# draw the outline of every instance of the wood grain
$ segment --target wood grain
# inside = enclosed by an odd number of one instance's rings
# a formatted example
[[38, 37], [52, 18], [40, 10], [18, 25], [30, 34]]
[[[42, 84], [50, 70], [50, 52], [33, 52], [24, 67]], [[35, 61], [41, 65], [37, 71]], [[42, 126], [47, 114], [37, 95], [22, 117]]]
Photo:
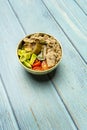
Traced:
[[74, 0], [80, 8], [84, 13], [86, 16], [87, 14], [87, 0], [81, 0], [77, 1], [79, 0]]
[[1, 81], [1, 75], [0, 78], [0, 130], [18, 130], [18, 127], [15, 120], [13, 113], [8, 100], [6, 94], [4, 90], [3, 83], [2, 79]]
[[[55, 73], [50, 74], [49, 77], [52, 78], [52, 82], [55, 87], [56, 88], [58, 93], [63, 101], [66, 108], [80, 130], [83, 130], [87, 128], [87, 122], [86, 124], [87, 118], [86, 110], [87, 106], [87, 101], [86, 103], [87, 95], [86, 93], [87, 89], [87, 72], [86, 67], [87, 67], [85, 63], [76, 50], [72, 45], [70, 41], [66, 36], [63, 31], [63, 29], [61, 32], [60, 26], [58, 26], [48, 11], [41, 3], [37, 2], [37, 7], [35, 2], [34, 4], [34, 0], [31, 2], [26, 1], [26, 7], [22, 6], [24, 5], [24, 2], [19, 0], [18, 3], [14, 2], [15, 3], [11, 2], [11, 3], [13, 7], [24, 27], [27, 33], [38, 31], [42, 31], [49, 32], [55, 36], [62, 42], [63, 48], [63, 53], [64, 53], [63, 57], [62, 62], [58, 68]], [[71, 34], [72, 41], [77, 47], [82, 55], [86, 58], [86, 44], [84, 44], [85, 46], [85, 48], [83, 47], [81, 52], [81, 48], [80, 44], [76, 43], [77, 40], [79, 43], [80, 39], [82, 42], [84, 38], [81, 40], [81, 37], [79, 40], [78, 38], [80, 34], [80, 32], [75, 36], [73, 29], [68, 28], [67, 19], [65, 23], [64, 21], [63, 14], [60, 13], [56, 10], [60, 10], [59, 6], [57, 7], [56, 3], [52, 1], [53, 3], [45, 1], [46, 5], [48, 6], [50, 11], [52, 11], [55, 18], [55, 19], [59, 20], [61, 26], [68, 30], [67, 35], [70, 36]], [[26, 12], [26, 16], [24, 13], [22, 12]], [[21, 7], [18, 6], [20, 3]], [[32, 4], [32, 7], [29, 6]], [[87, 42], [84, 39], [85, 43]], [[22, 11], [20, 11], [21, 9], [22, 7]], [[33, 6], [33, 11], [32, 8]], [[40, 7], [39, 5], [40, 3]], [[32, 13], [31, 12], [32, 9]], [[30, 11], [30, 15], [29, 13]], [[62, 21], [61, 19], [62, 17]], [[43, 21], [43, 25], [42, 23]], [[66, 25], [67, 23], [67, 27]], [[33, 24], [33, 28], [32, 26]]]
[[87, 21], [86, 23], [87, 18], [83, 11], [79, 8], [77, 3], [76, 3], [72, 0], [67, 0], [67, 3], [65, 0], [61, 0], [61, 3], [59, 0], [58, 3], [62, 9], [62, 10], [66, 12], [68, 16], [73, 22], [74, 24], [75, 22], [75, 24], [80, 30], [84, 35], [87, 35]]
[[[44, 1], [46, 6], [49, 10], [50, 12], [53, 16], [57, 23], [57, 25], [58, 23], [60, 27], [66, 36], [74, 47], [78, 52], [79, 54], [86, 64], [87, 64], [87, 39], [86, 35], [87, 37], [87, 28], [85, 25], [85, 29], [82, 27], [84, 23], [86, 26], [87, 17], [86, 17], [80, 13], [81, 11], [79, 12], [80, 22], [81, 20], [83, 21], [81, 17], [85, 17], [86, 20], [85, 20], [83, 24], [79, 24], [81, 23], [77, 20], [78, 18], [77, 16], [77, 19], [75, 18], [73, 13], [71, 13], [70, 9], [66, 8], [69, 7], [70, 7], [73, 2], [72, 0], [68, 3], [67, 1], [68, 5], [66, 4], [67, 3], [62, 1], [61, 3], [61, 0], [50, 0], [50, 2], [49, 2], [45, 0]], [[75, 7], [75, 9], [73, 10], [74, 12], [79, 9]]]
[[[14, 6], [18, 8], [19, 6], [22, 9], [18, 12], [24, 11], [22, 15], [22, 17], [27, 23], [26, 25], [26, 23], [21, 26], [22, 21], [21, 21], [19, 16], [15, 13], [11, 6], [8, 2], [4, 0], [4, 2], [1, 0], [0, 7], [0, 15], [2, 16], [2, 20], [0, 20], [0, 30], [1, 34], [0, 39], [1, 46], [0, 47], [0, 58], [2, 62], [0, 62], [0, 70], [1, 74], [9, 100], [12, 107], [12, 111], [14, 112], [14, 116], [16, 117], [16, 122], [19, 126], [19, 129], [24, 130], [45, 130], [52, 129], [59, 130], [57, 129], [64, 130], [64, 129], [71, 130], [75, 130], [77, 129], [74, 124], [64, 105], [61, 100], [54, 88], [47, 75], [43, 76], [40, 77], [31, 75], [23, 70], [19, 64], [16, 55], [16, 49], [18, 41], [25, 36], [24, 28], [25, 29], [27, 33], [35, 31], [44, 31], [48, 32], [53, 30], [52, 27], [49, 29], [48, 27], [50, 21], [50, 23], [51, 27], [55, 23], [52, 23], [53, 19], [49, 17], [47, 13], [46, 15], [45, 12], [43, 4], [39, 1], [37, 3], [34, 1], [17, 1], [19, 2], [13, 1]], [[39, 24], [40, 25], [36, 26], [38, 22], [36, 19], [38, 19], [39, 17]], [[31, 11], [33, 7], [33, 16], [32, 18]], [[35, 28], [32, 29], [33, 23], [35, 23]], [[26, 9], [28, 9], [28, 11], [25, 15]], [[9, 14], [4, 17], [4, 13], [5, 14]], [[47, 16], [49, 20], [45, 20]], [[43, 20], [45, 23], [42, 26]], [[28, 32], [26, 29], [26, 27], [29, 30]], [[22, 5], [26, 4], [26, 6]], [[30, 4], [30, 8], [28, 8], [29, 6]], [[3, 12], [3, 8], [5, 9]], [[25, 24], [26, 26], [25, 28], [24, 26]], [[47, 10], [45, 11], [48, 13]], [[43, 11], [44, 15], [42, 13]], [[23, 18], [26, 17], [26, 19]], [[56, 30], [56, 25], [55, 28]], [[14, 124], [14, 119], [13, 122]], [[10, 130], [10, 126], [9, 129]]]

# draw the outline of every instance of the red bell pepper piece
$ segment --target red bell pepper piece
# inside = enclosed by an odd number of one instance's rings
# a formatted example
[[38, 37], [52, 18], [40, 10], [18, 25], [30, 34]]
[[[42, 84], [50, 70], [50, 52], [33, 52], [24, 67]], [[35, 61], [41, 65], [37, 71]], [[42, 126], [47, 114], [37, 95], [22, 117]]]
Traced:
[[41, 61], [37, 60], [33, 63], [32, 67], [36, 67], [41, 66]]
[[40, 66], [36, 66], [31, 69], [35, 70], [39, 70], [38, 71], [42, 70], [42, 67]]

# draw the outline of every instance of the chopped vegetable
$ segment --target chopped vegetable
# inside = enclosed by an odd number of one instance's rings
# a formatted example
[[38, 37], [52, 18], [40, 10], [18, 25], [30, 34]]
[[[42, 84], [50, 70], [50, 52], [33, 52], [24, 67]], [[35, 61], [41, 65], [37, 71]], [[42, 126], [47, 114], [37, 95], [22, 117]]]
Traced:
[[19, 49], [18, 48], [18, 52], [17, 52], [19, 56], [20, 56], [26, 52], [25, 50]]
[[31, 68], [30, 62], [29, 64], [27, 61], [24, 61], [23, 64], [27, 67]]
[[47, 65], [46, 61], [42, 61], [42, 62], [41, 66], [43, 70], [47, 70], [48, 69], [48, 65]]
[[27, 59], [26, 58], [25, 55], [21, 55], [20, 57], [20, 61], [23, 62]]
[[20, 61], [23, 62], [26, 60], [30, 59], [31, 55], [31, 53], [30, 52], [22, 51], [24, 50], [20, 51], [19, 50]]
[[37, 60], [36, 60], [32, 66], [32, 67], [41, 66], [41, 61]]
[[35, 61], [37, 57], [36, 54], [33, 53], [32, 55], [29, 63], [30, 63], [32, 66]]
[[45, 59], [44, 58], [43, 55], [42, 50], [39, 55], [38, 54], [37, 59], [41, 61]]
[[31, 69], [41, 71], [42, 69], [42, 67], [40, 66], [36, 66]]
[[38, 42], [37, 42], [34, 48], [33, 53], [38, 54], [41, 52], [42, 45]]

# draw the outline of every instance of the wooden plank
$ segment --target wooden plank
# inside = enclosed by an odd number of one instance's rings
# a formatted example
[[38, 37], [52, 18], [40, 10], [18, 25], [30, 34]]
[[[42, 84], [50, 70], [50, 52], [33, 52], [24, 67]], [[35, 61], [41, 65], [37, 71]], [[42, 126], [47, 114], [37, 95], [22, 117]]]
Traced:
[[[16, 50], [17, 44], [20, 38], [24, 36], [23, 30], [21, 29], [17, 19], [17, 15], [15, 16], [12, 11], [10, 5], [4, 0], [4, 2], [1, 1], [0, 6], [0, 15], [2, 18], [2, 20], [0, 20], [0, 30], [1, 34], [0, 43], [2, 43], [0, 47], [0, 58], [2, 62], [0, 62], [0, 70], [5, 86], [6, 91], [7, 91], [10, 102], [11, 102], [14, 113], [17, 119], [17, 123], [19, 124], [19, 129], [24, 130], [45, 130], [52, 129], [59, 130], [57, 129], [64, 130], [64, 128], [68, 130], [76, 130], [76, 128], [68, 113], [65, 108], [65, 107], [56, 92], [50, 81], [47, 76], [43, 76], [37, 77], [39, 76], [33, 76], [24, 71], [19, 64], [16, 55]], [[45, 8], [38, 2], [36, 5], [36, 2], [24, 1], [17, 2], [15, 1], [18, 5], [19, 4], [21, 8], [23, 3], [30, 2], [30, 4], [33, 4], [28, 11], [29, 11], [29, 15], [27, 11], [27, 14], [29, 18], [30, 16], [30, 9], [33, 8], [33, 13], [37, 12], [36, 13], [35, 21], [38, 15], [40, 19], [40, 24], [41, 26], [43, 20], [48, 22], [47, 25], [49, 25], [50, 20], [51, 19], [47, 20], [43, 18], [42, 13], [38, 13], [41, 11], [42, 12]], [[31, 32], [32, 32], [32, 27], [33, 25], [32, 22], [30, 28], [27, 29]], [[4, 18], [4, 13], [3, 8], [4, 8], [7, 15]], [[46, 28], [45, 23], [43, 26]], [[35, 25], [36, 25], [38, 21], [37, 21]], [[39, 25], [38, 28], [40, 28]]]
[[81, 30], [79, 31], [83, 31], [82, 32], [86, 37], [87, 33], [87, 24], [86, 20], [87, 22], [87, 17], [84, 13], [73, 0], [67, 0], [67, 3], [65, 0], [61, 0], [61, 1], [62, 2], [58, 1], [59, 6], [63, 9], [63, 11], [67, 13], [68, 17], [73, 21], [74, 21], [75, 25]]
[[[12, 1], [11, 4], [13, 5], [14, 9], [22, 23], [27, 33], [38, 31], [42, 31], [41, 30], [49, 33], [49, 32], [57, 38], [62, 42], [63, 50], [63, 58], [61, 63], [57, 70], [54, 73], [50, 74], [50, 78], [51, 78], [54, 85], [63, 101], [65, 105], [72, 117], [76, 123], [77, 127], [81, 130], [87, 129], [87, 116], [86, 112], [87, 106], [87, 101], [86, 103], [87, 95], [86, 93], [87, 89], [87, 72], [85, 63], [83, 61], [79, 55], [76, 51], [72, 46], [70, 42], [58, 26], [52, 18], [50, 14], [45, 8], [46, 7], [42, 6], [42, 3], [38, 1], [36, 5], [36, 3], [34, 0], [31, 2], [26, 1], [26, 2], [18, 0], [18, 2], [17, 4], [14, 0], [14, 4]], [[57, 9], [53, 3], [54, 6], [50, 6], [50, 2], [49, 1], [50, 10], [54, 9], [55, 12]], [[58, 13], [56, 17], [58, 18], [59, 17], [60, 19], [60, 14]], [[24, 12], [26, 12], [26, 15], [23, 13]], [[25, 7], [23, 6], [25, 3]], [[31, 9], [32, 10], [32, 14], [31, 11]], [[31, 5], [32, 3], [32, 6], [30, 6]], [[22, 6], [17, 6], [20, 5]], [[33, 11], [32, 8], [33, 6]], [[47, 2], [46, 0], [45, 2]], [[21, 10], [22, 7], [22, 11]], [[43, 25], [42, 23], [43, 21]], [[33, 24], [33, 28], [32, 26]], [[55, 13], [54, 14], [55, 16]], [[77, 38], [78, 40], [78, 37]], [[74, 42], [74, 39], [73, 40]]]
[[[54, 18], [61, 28], [64, 33], [67, 37], [78, 52], [86, 64], [87, 62], [87, 39], [86, 35], [87, 37], [87, 31], [83, 30], [85, 29], [81, 27], [81, 24], [80, 27], [78, 23], [77, 25], [77, 22], [73, 16], [68, 10], [66, 6], [65, 8], [65, 3], [64, 5], [61, 3], [64, 3], [60, 1], [62, 0], [50, 0], [50, 2], [49, 2], [45, 0], [44, 1], [47, 7], [50, 11], [54, 17]], [[86, 21], [84, 21], [85, 26], [86, 24], [87, 19]], [[74, 9], [75, 12], [78, 8], [75, 8], [77, 9]], [[80, 13], [78, 14], [82, 17]], [[68, 5], [69, 7], [69, 4]], [[71, 7], [71, 4], [70, 5]], [[78, 20], [78, 17], [77, 18]]]
[[87, 14], [87, 0], [81, 0], [77, 1], [79, 0], [74, 0], [84, 13], [86, 16]]
[[[50, 79], [52, 79], [52, 81], [60, 96], [63, 100], [66, 106], [69, 110], [79, 129], [82, 130], [87, 129], [87, 114], [86, 110], [87, 106], [87, 100], [86, 102], [87, 96], [87, 92], [86, 94], [87, 88], [87, 66], [82, 64], [81, 60], [79, 56], [75, 56], [77, 55], [74, 49], [72, 52], [72, 47], [69, 45], [65, 51], [64, 49], [64, 51], [63, 59], [61, 64], [56, 71], [56, 72], [49, 75]], [[63, 48], [65, 48], [64, 46], [66, 46], [65, 44], [69, 43], [68, 42], [65, 37], [63, 46]], [[68, 50], [69, 48], [69, 51], [66, 51]]]
[[13, 114], [12, 110], [9, 104], [9, 102], [7, 98], [7, 96], [5, 92], [3, 87], [3, 83], [1, 79], [1, 76], [0, 79], [0, 130], [18, 130], [18, 126], [17, 125], [14, 117]]

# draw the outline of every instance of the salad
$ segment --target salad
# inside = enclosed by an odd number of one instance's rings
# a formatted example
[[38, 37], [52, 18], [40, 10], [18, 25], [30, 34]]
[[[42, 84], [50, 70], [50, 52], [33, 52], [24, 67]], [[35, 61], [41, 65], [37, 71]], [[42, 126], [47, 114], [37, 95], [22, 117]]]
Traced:
[[58, 62], [61, 58], [62, 54], [62, 50], [60, 45], [57, 40], [53, 37], [47, 34], [40, 33], [37, 33], [30, 35], [24, 38], [21, 42], [21, 44], [20, 44], [17, 52], [20, 62], [27, 67], [33, 70], [42, 71], [49, 69], [57, 64]]

